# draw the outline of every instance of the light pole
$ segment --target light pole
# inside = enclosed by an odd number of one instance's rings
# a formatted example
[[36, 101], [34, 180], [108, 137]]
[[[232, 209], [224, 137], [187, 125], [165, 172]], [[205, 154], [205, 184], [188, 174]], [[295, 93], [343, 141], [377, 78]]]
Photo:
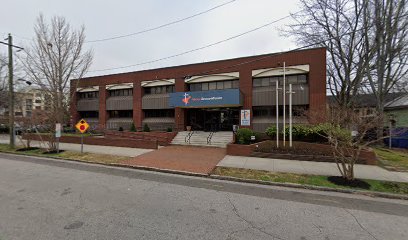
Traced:
[[14, 99], [13, 78], [13, 48], [16, 48], [22, 50], [24, 49], [20, 47], [13, 45], [12, 41], [12, 37], [10, 33], [9, 33], [7, 38], [8, 42], [4, 42], [0, 41], [0, 43], [1, 43], [8, 46], [8, 59], [9, 77], [8, 81], [9, 85], [9, 107], [8, 105], [9, 113], [9, 126], [10, 144], [10, 148], [14, 148], [15, 144], [14, 125]]

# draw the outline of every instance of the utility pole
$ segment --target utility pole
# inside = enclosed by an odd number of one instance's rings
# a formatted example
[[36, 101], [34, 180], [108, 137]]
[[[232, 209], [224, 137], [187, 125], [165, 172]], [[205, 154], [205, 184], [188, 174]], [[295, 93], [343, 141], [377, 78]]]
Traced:
[[8, 59], [9, 77], [8, 81], [9, 87], [9, 104], [8, 108], [9, 112], [9, 123], [10, 147], [14, 148], [15, 144], [15, 139], [14, 118], [14, 99], [13, 78], [13, 48], [17, 48], [21, 50], [24, 50], [24, 48], [17, 46], [13, 45], [12, 38], [11, 34], [9, 33], [7, 38], [8, 42], [4, 42], [0, 41], [0, 43], [8, 46]]
[[9, 108], [8, 106], [9, 112], [9, 127], [10, 143], [10, 147], [13, 148], [15, 147], [15, 139], [14, 118], [14, 99], [13, 78], [13, 55], [12, 51], [13, 49], [12, 41], [12, 37], [10, 33], [8, 36], [8, 56], [9, 64], [8, 62], [9, 74]]

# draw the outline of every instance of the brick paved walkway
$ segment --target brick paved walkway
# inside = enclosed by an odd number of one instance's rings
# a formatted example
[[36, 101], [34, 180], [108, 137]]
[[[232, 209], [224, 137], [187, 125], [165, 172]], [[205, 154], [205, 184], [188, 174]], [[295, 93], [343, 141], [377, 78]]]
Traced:
[[209, 174], [226, 155], [226, 148], [195, 147], [189, 146], [167, 146], [151, 152], [140, 155], [131, 160], [125, 161], [120, 163], [135, 166], [140, 166], [174, 170], [198, 173]]

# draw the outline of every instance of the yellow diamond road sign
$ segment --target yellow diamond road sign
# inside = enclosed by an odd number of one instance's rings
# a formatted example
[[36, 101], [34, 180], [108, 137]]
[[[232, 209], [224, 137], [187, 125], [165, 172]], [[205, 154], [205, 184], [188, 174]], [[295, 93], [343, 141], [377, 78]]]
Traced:
[[83, 119], [82, 119], [74, 126], [82, 133], [86, 132], [89, 127], [89, 124]]

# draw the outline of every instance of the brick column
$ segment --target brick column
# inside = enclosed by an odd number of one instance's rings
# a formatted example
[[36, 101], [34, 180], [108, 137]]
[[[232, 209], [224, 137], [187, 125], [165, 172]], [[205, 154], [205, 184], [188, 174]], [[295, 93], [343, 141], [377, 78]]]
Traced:
[[[175, 125], [178, 131], [182, 131], [186, 130], [186, 109], [185, 109], [177, 107], [175, 109]], [[175, 88], [176, 92], [183, 92], [187, 91], [187, 87], [184, 81], [184, 78], [177, 78], [175, 81]]]
[[106, 87], [105, 85], [101, 85], [100, 87], [99, 85], [99, 124], [98, 124], [100, 129], [105, 129], [106, 127], [106, 123], [108, 118], [106, 108], [106, 104], [107, 92]]
[[326, 117], [326, 50], [323, 48], [316, 50], [320, 52], [313, 54], [315, 55], [313, 59], [310, 63], [309, 82], [309, 119], [310, 123], [317, 123], [324, 122]]
[[[252, 85], [253, 87], [252, 78], [252, 70], [250, 69], [241, 69], [239, 73], [239, 86], [240, 90], [244, 97], [243, 109], [249, 109], [251, 114], [250, 121], [251, 119], [251, 124], [250, 128], [252, 128], [253, 117], [252, 104]], [[246, 128], [249, 126], [239, 126], [242, 127]]]
[[77, 110], [77, 99], [76, 86], [76, 82], [73, 81], [75, 80], [72, 80], [70, 86], [70, 116], [71, 114], [70, 122], [71, 126], [73, 126], [80, 120], [80, 116]]
[[139, 81], [137, 82], [135, 82], [133, 86], [133, 121], [137, 129], [141, 130], [143, 126], [142, 127], [142, 123], [144, 116], [142, 108], [142, 101], [143, 93], [143, 89], [141, 86], [141, 82]]

